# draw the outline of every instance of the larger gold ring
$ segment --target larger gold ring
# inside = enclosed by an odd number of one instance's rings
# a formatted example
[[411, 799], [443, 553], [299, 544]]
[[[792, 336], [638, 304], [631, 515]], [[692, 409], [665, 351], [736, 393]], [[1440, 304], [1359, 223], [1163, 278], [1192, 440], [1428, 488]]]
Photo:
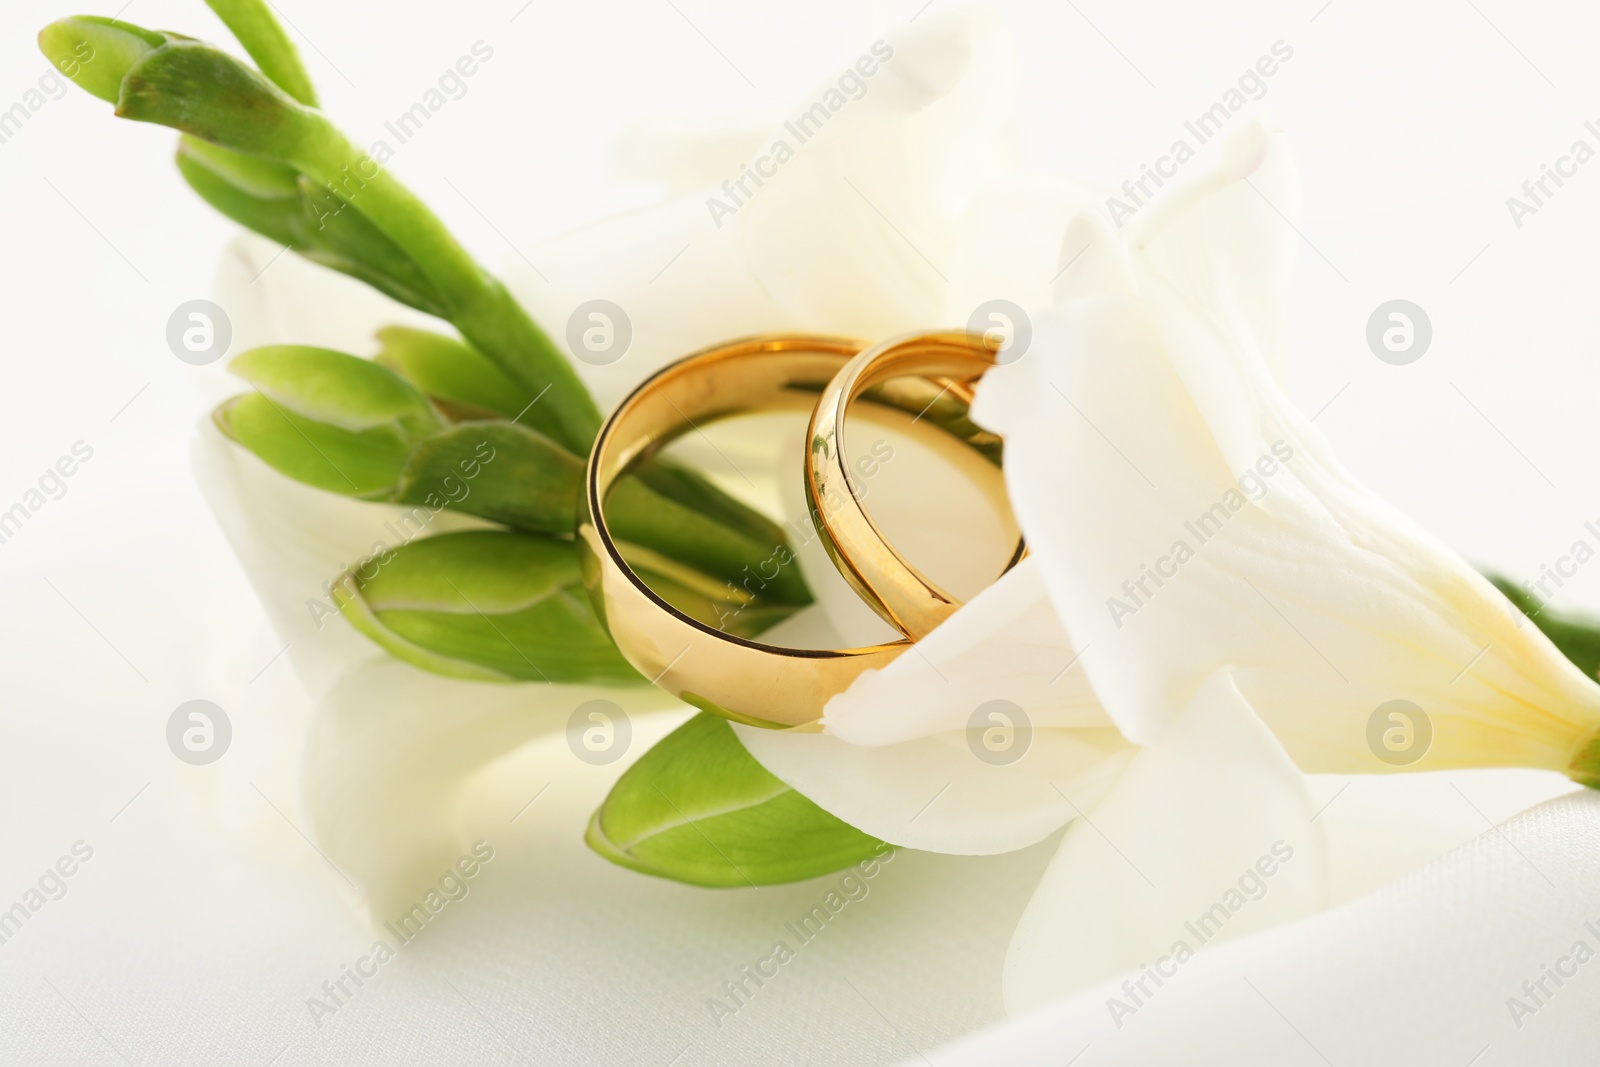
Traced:
[[[864, 347], [858, 342], [832, 337], [778, 336], [750, 338], [701, 351], [661, 370], [621, 402], [601, 430], [590, 455], [576, 534], [585, 581], [597, 611], [622, 653], [644, 676], [689, 704], [739, 722], [774, 728], [801, 726], [817, 720], [827, 702], [867, 669], [882, 667], [906, 650], [909, 641], [838, 650], [806, 650], [774, 646], [728, 634], [681, 612], [657, 594], [632, 570], [606, 527], [603, 503], [616, 480], [677, 436], [715, 420], [758, 411], [811, 410], [827, 384]], [[875, 401], [881, 406], [919, 415], [938, 399], [942, 387], [926, 380], [906, 379]], [[786, 546], [775, 546], [775, 563], [788, 566], [794, 561]]]
[[[974, 382], [995, 365], [998, 346], [982, 335], [951, 331], [919, 333], [888, 340], [855, 356], [826, 387], [815, 408], [809, 428], [805, 468], [805, 486], [813, 520], [834, 563], [858, 595], [886, 621], [911, 639], [923, 638], [961, 606], [961, 602], [913, 567], [884, 537], [865, 510], [852, 475], [853, 465], [844, 434], [845, 411], [862, 395], [881, 398], [930, 378], [942, 388], [940, 398], [957, 404], [963, 417], [972, 399]], [[1001, 439], [971, 424], [964, 437], [998, 466], [1001, 455]], [[1026, 548], [1019, 538], [1006, 570], [1023, 557]]]

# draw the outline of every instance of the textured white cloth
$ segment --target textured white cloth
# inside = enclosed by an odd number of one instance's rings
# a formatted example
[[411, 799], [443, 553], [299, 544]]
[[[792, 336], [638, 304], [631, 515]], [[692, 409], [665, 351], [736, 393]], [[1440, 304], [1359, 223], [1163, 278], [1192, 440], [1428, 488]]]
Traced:
[[[1160, 987], [1150, 978], [1140, 1005], [1122, 987], [1127, 975], [930, 1054], [904, 1061], [951, 1067], [989, 1065], [1239, 1065], [1358, 1064], [1364, 1067], [1465, 1064], [1573, 1067], [1594, 1062], [1600, 1029], [1600, 796], [1588, 791], [1541, 804], [1397, 883], [1317, 917], [1200, 951]], [[1131, 1014], [1108, 1006], [1113, 1000], [1136, 1007]]]

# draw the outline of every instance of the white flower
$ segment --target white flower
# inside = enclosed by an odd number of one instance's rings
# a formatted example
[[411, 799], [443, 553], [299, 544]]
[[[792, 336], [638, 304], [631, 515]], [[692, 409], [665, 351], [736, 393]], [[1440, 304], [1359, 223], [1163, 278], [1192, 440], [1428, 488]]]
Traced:
[[[1092, 290], [1070, 284], [1036, 328], [1029, 354], [985, 377], [973, 416], [1007, 438], [1006, 474], [1014, 505], [1060, 616], [1084, 648], [1084, 666], [1108, 713], [1131, 740], [1152, 743], [1214, 670], [1230, 666], [1241, 691], [1306, 771], [1352, 772], [1494, 766], [1566, 769], [1600, 729], [1600, 686], [1583, 674], [1461, 557], [1360, 485], [1280, 389], [1272, 369], [1281, 363], [1286, 270], [1297, 239], [1280, 212], [1293, 212], [1293, 189], [1280, 138], [1252, 126], [1230, 143], [1222, 171], [1173, 197], [1120, 238], [1097, 215], [1084, 215], [1069, 231], [1070, 250], [1105, 267]], [[1416, 752], [1393, 753], [1368, 735], [1373, 715], [1392, 700], [1420, 707]]]
[[[578, 365], [604, 405], [661, 365], [698, 347], [744, 333], [789, 329], [876, 336], [965, 318], [978, 303], [995, 295], [1036, 302], [1048, 294], [1059, 229], [1089, 197], [1082, 189], [1010, 176], [1011, 71], [1005, 37], [986, 15], [927, 20], [886, 42], [892, 54], [853, 99], [752, 199], [719, 227], [705, 205], [715, 185], [532, 248], [510, 266], [510, 283], [559, 344], [572, 308], [597, 296], [618, 302], [630, 316], [635, 338], [625, 358], [609, 366]], [[347, 500], [288, 482], [203, 425], [195, 462], [209, 497], [319, 706], [302, 795], [321, 846], [372, 893], [404, 893], [397, 872], [429, 868], [409, 853], [449, 845], [452, 801], [477, 768], [522, 740], [565, 727], [565, 715], [585, 694], [541, 686], [468, 686], [387, 662], [382, 651], [311, 606], [331, 576], [393, 538], [384, 527], [400, 510]], [[1021, 568], [980, 600], [1012, 627], [1012, 603], [1032, 606], [1013, 660], [966, 657], [979, 674], [962, 683], [975, 696], [990, 676], [1016, 680], [1006, 694], [1038, 711], [1031, 756], [1010, 768], [982, 764], [966, 746], [965, 716], [946, 715], [935, 738], [917, 723], [895, 729], [911, 742], [888, 749], [847, 746], [832, 738], [769, 735], [757, 758], [849, 822], [915, 847], [954, 852], [1002, 852], [1040, 840], [1098, 797], [1131, 752], [1084, 686], [1082, 670], [1063, 671], [1073, 656], [1031, 567]], [[291, 341], [362, 353], [383, 323], [428, 321], [351, 282], [243, 237], [223, 265], [218, 298], [235, 319], [237, 347]], [[978, 506], [967, 523], [950, 525], [947, 502], [902, 493], [896, 527], [946, 530], [934, 544], [954, 560], [987, 559], [996, 553], [995, 522]], [[809, 614], [828, 642], [862, 641], [861, 628], [882, 633], [812, 542], [805, 571], [823, 603]], [[715, 465], [725, 453], [756, 482], [786, 487], [790, 516], [799, 518], [796, 433], [777, 468], [770, 434], [707, 453]], [[364, 740], [362, 721], [380, 716], [354, 677], [388, 685], [407, 713], [389, 717], [387, 743], [375, 748]], [[941, 476], [943, 460], [907, 444], [896, 478], [911, 487]], [[218, 366], [197, 371], [215, 399], [238, 390]], [[609, 694], [630, 708], [676, 707], [660, 693]], [[442, 719], [454, 719], [451, 756], [432, 762]], [[846, 751], [867, 791], [858, 794], [836, 771]], [[332, 778], [368, 778], [399, 806]], [[478, 525], [473, 520], [442, 513], [430, 533]], [[994, 576], [986, 564], [969, 576], [974, 589]], [[924, 656], [943, 657], [944, 638], [924, 644]], [[1040, 690], [1058, 712], [1039, 707]]]
[[[798, 330], [880, 337], [915, 329], [964, 325], [977, 305], [999, 296], [1032, 310], [1057, 303], [1022, 360], [988, 376], [977, 414], [1007, 437], [1007, 480], [1035, 556], [994, 582], [997, 521], [947, 494], [885, 492], [873, 498], [874, 517], [970, 603], [911, 652], [830, 702], [821, 735], [738, 729], [749, 751], [772, 772], [845, 821], [901, 846], [969, 855], [1018, 850], [1073, 822], [1025, 918], [1007, 970], [1007, 1002], [1021, 1008], [1140, 964], [1282, 842], [1268, 899], [1230, 912], [1219, 936], [1232, 936], [1314, 911], [1329, 900], [1322, 831], [1338, 842], [1351, 825], [1338, 807], [1321, 819], [1298, 769], [1372, 769], [1365, 720], [1383, 699], [1411, 698], [1429, 710], [1441, 767], [1504, 724], [1518, 698], [1548, 711], [1512, 761], [1555, 767], [1595, 716], [1595, 690], [1456, 559], [1371, 499], [1336, 466], [1274, 386], [1290, 234], [1260, 210], [1246, 177], [1275, 199], [1277, 155], [1251, 140], [1223, 171], [1150, 213], [1130, 249], [1098, 219], [1093, 191], [1013, 173], [1010, 54], [988, 17], [930, 18], [887, 40], [893, 57], [731, 217], [707, 208], [719, 182], [533, 248], [511, 265], [513, 288], [559, 343], [573, 308], [599, 297], [623, 306], [635, 335], [625, 359], [581, 368], [603, 407], [668, 360], [741, 333]], [[320, 846], [377, 901], [400, 899], [459, 848], [455, 809], [477, 771], [520, 744], [565, 727], [567, 713], [594, 690], [477, 684], [426, 676], [308, 608], [328, 579], [383, 539], [388, 510], [288, 483], [205, 427], [195, 453], [201, 481], [320, 707], [308, 743], [301, 802]], [[417, 318], [354, 283], [288, 257], [262, 274], [276, 250], [246, 239], [225, 266], [220, 302], [234, 312], [240, 345], [289, 341], [363, 352], [378, 325]], [[1127, 618], [1108, 618], [1103, 600], [1169, 552], [1174, 537], [1280, 438], [1288, 445], [1262, 501], [1251, 502]], [[812, 541], [799, 558], [819, 603], [773, 633], [773, 640], [844, 646], [886, 636]], [[734, 435], [705, 455], [713, 470], [725, 457], [798, 520], [799, 436]], [[1024, 708], [1032, 733], [1020, 760], [984, 761], [971, 746], [973, 712], [996, 699]], [[1333, 871], [1334, 890], [1382, 879], [1468, 836], [1444, 821], [1436, 830], [1414, 825], [1394, 862], [1364, 865], [1367, 882]], [[894, 478], [904, 485], [949, 484], [941, 457], [907, 443]], [[657, 143], [624, 156], [661, 162], [670, 182], [714, 172]], [[608, 694], [633, 711], [682, 709], [653, 690]], [[734, 140], [754, 154], [783, 133]], [[474, 522], [441, 515], [437, 531]]]

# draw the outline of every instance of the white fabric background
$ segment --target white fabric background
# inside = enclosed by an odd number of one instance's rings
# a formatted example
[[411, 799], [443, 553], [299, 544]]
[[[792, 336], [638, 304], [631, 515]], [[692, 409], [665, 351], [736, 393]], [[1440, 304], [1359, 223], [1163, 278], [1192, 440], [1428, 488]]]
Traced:
[[[1383, 897], [1205, 954], [1150, 1012], [1108, 1038], [1103, 994], [1091, 993], [940, 1055], [931, 1049], [1000, 1019], [999, 972], [1010, 934], [1052, 846], [984, 860], [903, 855], [751, 1005], [717, 1029], [703, 1003], [828, 884], [710, 894], [613, 869], [581, 846], [581, 826], [618, 767], [554, 790], [514, 824], [508, 820], [541, 785], [541, 745], [507, 759], [473, 800], [497, 857], [423, 937], [318, 1029], [303, 1003], [372, 941], [343, 884], [294, 828], [296, 763], [308, 712], [274, 636], [189, 477], [188, 442], [204, 406], [161, 336], [172, 307], [207, 293], [229, 227], [186, 194], [170, 166], [171, 134], [110, 120], [106, 107], [76, 92], [46, 105], [0, 147], [6, 386], [0, 406], [0, 506], [7, 506], [80, 438], [96, 455], [0, 554], [0, 908], [14, 901], [79, 838], [95, 857], [0, 952], [0, 1061], [22, 1063], [753, 1063], [1024, 1062], [1079, 1062], [1468, 1063], [1562, 1063], [1594, 1044], [1600, 965], [1591, 965], [1517, 1035], [1503, 1003], [1600, 905], [1592, 889], [1600, 813], [1590, 797], [1551, 803], [1490, 838]], [[1362, 478], [1475, 560], [1526, 576], [1561, 553], [1600, 512], [1589, 430], [1600, 371], [1592, 353], [1600, 169], [1585, 169], [1518, 230], [1503, 201], [1581, 135], [1600, 82], [1588, 55], [1600, 16], [1573, 4], [1172, 3], [999, 4], [1019, 43], [1027, 165], [1117, 186], [1160, 152], [1278, 38], [1297, 50], [1258, 105], [1293, 134], [1305, 181], [1306, 237], [1290, 331], [1289, 390]], [[489, 263], [520, 244], [653, 199], [658, 190], [607, 178], [608, 144], [634, 122], [673, 115], [703, 123], [784, 103], [923, 3], [748, 5], [721, 2], [438, 5], [283, 1], [328, 106], [359, 139], [375, 137], [478, 38], [497, 56], [393, 163]], [[0, 13], [0, 110], [19, 99], [46, 68], [31, 42], [38, 25], [78, 10], [55, 0], [21, 0]], [[1433, 316], [1434, 353], [1409, 369], [1379, 365], [1361, 339], [1370, 309], [1394, 296], [1416, 300]], [[198, 696], [224, 704], [237, 731], [229, 755], [207, 770], [174, 761], [161, 734], [173, 707]], [[133, 0], [126, 18], [219, 39], [220, 27], [197, 2]], [[1600, 606], [1600, 567], [1570, 582], [1557, 604]], [[1496, 823], [1534, 798], [1488, 787], [1476, 803]], [[1471, 997], [1430, 1005], [1430, 989], [1470, 970]], [[1237, 978], [1246, 975], [1314, 1044], [1305, 1046]], [[641, 725], [637, 751], [671, 723]]]

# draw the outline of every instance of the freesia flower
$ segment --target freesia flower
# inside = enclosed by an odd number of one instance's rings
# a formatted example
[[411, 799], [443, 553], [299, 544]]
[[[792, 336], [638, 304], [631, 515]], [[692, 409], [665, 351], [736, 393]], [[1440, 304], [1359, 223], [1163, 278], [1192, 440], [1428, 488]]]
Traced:
[[[1212, 671], [1231, 666], [1241, 691], [1306, 771], [1356, 772], [1482, 766], [1534, 766], [1594, 778], [1582, 755], [1600, 730], [1600, 689], [1462, 558], [1358, 483], [1278, 386], [1287, 267], [1296, 240], [1278, 212], [1294, 210], [1292, 181], [1280, 139], [1255, 126], [1231, 142], [1220, 173], [1181, 192], [1118, 236], [1102, 218], [1086, 213], [1068, 231], [1068, 245], [1104, 269], [1090, 290], [1066, 279], [1055, 308], [1037, 324], [1031, 356], [986, 376], [973, 416], [1007, 438], [1007, 480], [1054, 605], [1084, 649], [1084, 666], [1107, 711], [1130, 740], [1151, 743]], [[1395, 701], [1408, 702], [1411, 735], [1383, 739]]]
[[[894, 55], [876, 74], [867, 94], [807, 145], [771, 186], [719, 229], [705, 212], [706, 190], [536, 247], [527, 254], [555, 284], [512, 271], [518, 294], [542, 322], [561, 322], [583, 301], [602, 294], [628, 310], [635, 338], [625, 358], [607, 367], [575, 362], [603, 401], [673, 357], [741, 331], [799, 329], [872, 336], [914, 327], [998, 289], [1029, 300], [1046, 294], [1051, 252], [1038, 233], [1061, 225], [1087, 194], [1035, 181], [1013, 196], [1006, 125], [1011, 87], [1003, 37], [988, 17], [965, 16], [928, 22], [891, 40]], [[851, 746], [866, 779], [884, 781], [903, 825], [925, 807], [905, 845], [955, 852], [1000, 852], [1038, 841], [1099, 795], [1131, 752], [1069, 665], [1072, 653], [1027, 567], [986, 597], [1023, 597], [1033, 609], [1031, 687], [1048, 689], [1060, 715], [1039, 712], [1031, 759], [1008, 767], [982, 764], [967, 747], [964, 720], [942, 736], [892, 751]], [[394, 541], [400, 509], [345, 500], [286, 481], [204, 427], [196, 463], [222, 518], [328, 719], [339, 719], [349, 674], [382, 660], [379, 649], [312, 607], [342, 568]], [[280, 341], [360, 352], [379, 325], [427, 321], [367, 290], [287, 257], [263, 272], [277, 250], [242, 238], [224, 265], [218, 301], [234, 313], [239, 347]], [[560, 728], [582, 694], [558, 688], [474, 686], [426, 680], [406, 695], [418, 724], [429, 721], [425, 709], [479, 702], [506, 707], [536, 702], [561, 711], [518, 718], [523, 739]], [[326, 849], [364, 875], [413, 867], [411, 860], [378, 860], [374, 840], [355, 841], [359, 821], [319, 809], [325, 794], [313, 780], [306, 785], [312, 820]], [[776, 499], [797, 449], [767, 433], [748, 434], [706, 454], [713, 469], [727, 457]], [[847, 218], [860, 246], [840, 258], [837, 232], [811, 268], [788, 219]], [[695, 237], [678, 268], [631, 286], [617, 266], [620, 247], [644, 257], [654, 245], [682, 249], [681, 234]], [[485, 735], [478, 744], [459, 739], [460, 760], [431, 779], [448, 795], [509, 742]], [[995, 556], [994, 523], [979, 521], [945, 539], [943, 554], [957, 561]], [[938, 530], [943, 524], [943, 504], [903, 491], [895, 528]], [[909, 444], [903, 452], [901, 486], [937, 476], [941, 459]], [[845, 612], [837, 595], [824, 595], [824, 607], [789, 628], [799, 638]], [[836, 813], [871, 833], [884, 832], [870, 812], [840, 804]], [[476, 521], [446, 512], [435, 518], [429, 533], [474, 528]], [[811, 581], [840, 581], [812, 543]], [[200, 370], [215, 397], [234, 390], [217, 367]], [[641, 709], [671, 703], [659, 694], [633, 691], [624, 702]], [[418, 760], [435, 742], [423, 730], [413, 748], [384, 758]], [[808, 752], [831, 739], [774, 738], [787, 750]], [[964, 580], [975, 590], [990, 580], [997, 565], [982, 562]], [[1012, 217], [1015, 247], [996, 245], [995, 223]], [[774, 756], [768, 766], [805, 793], [805, 781]], [[1043, 274], [1024, 291], [1011, 281], [1025, 273], [1024, 258]], [[394, 832], [367, 835], [403, 850], [398, 818]], [[311, 764], [332, 771], [341, 761], [315, 750]], [[441, 826], [448, 803], [425, 804]], [[896, 217], [891, 226], [878, 214], [877, 197]], [[1018, 202], [1037, 208], [1025, 218], [1011, 210]], [[852, 281], [838, 274], [842, 262], [859, 272]], [[896, 229], [919, 241], [908, 250]], [[1035, 704], [1025, 687], [1011, 695]]]
[[[738, 729], [747, 750], [780, 779], [854, 827], [900, 846], [971, 855], [1020, 849], [1072, 823], [1024, 921], [1008, 972], [1008, 1000], [1020, 1008], [1140, 964], [1186, 919], [1203, 914], [1265, 856], [1274, 860], [1270, 904], [1230, 908], [1216, 936], [1231, 937], [1312, 912], [1329, 899], [1323, 828], [1300, 770], [1365, 770], [1366, 719], [1352, 713], [1389, 688], [1431, 708], [1439, 757], [1483, 763], [1458, 724], [1506, 716], [1490, 685], [1517, 682], [1512, 694], [1589, 709], [1587, 683], [1442, 549], [1429, 557], [1473, 622], [1452, 621], [1448, 596], [1413, 597], [1401, 621], [1432, 621], [1432, 663], [1470, 637], [1505, 646], [1473, 667], [1485, 673], [1448, 706], [1434, 699], [1450, 687], [1402, 688], [1419, 661], [1396, 652], [1350, 668], [1351, 694], [1309, 700], [1304, 650], [1280, 659], [1285, 643], [1229, 643], [1266, 628], [1210, 627], [1211, 579], [1142, 596], [1126, 626], [1147, 636], [1137, 645], [1094, 618], [1108, 574], [1135, 583], [1170, 550], [1163, 522], [1200, 515], [1264, 441], [1241, 417], [1264, 410], [1292, 453], [1279, 472], [1299, 461], [1337, 472], [1275, 391], [1286, 241], [1277, 223], [1229, 229], [1248, 176], [1272, 197], [1275, 157], [1259, 142], [1141, 226], [1131, 251], [1097, 218], [1092, 190], [1015, 175], [1009, 137], [1011, 78], [1003, 38], [989, 18], [959, 15], [898, 33], [862, 97], [847, 104], [730, 217], [706, 208], [720, 186], [706, 166], [668, 203], [540, 244], [513, 271], [513, 290], [541, 323], [560, 324], [589, 299], [611, 300], [628, 314], [634, 340], [620, 361], [576, 366], [604, 406], [667, 360], [739, 333], [798, 330], [876, 337], [965, 321], [996, 296], [1034, 310], [1057, 302], [1023, 359], [986, 379], [978, 415], [1006, 436], [1012, 500], [1035, 556], [994, 582], [999, 524], [984, 508], [885, 484], [873, 512], [907, 549], [971, 602], [888, 669], [867, 674], [829, 705], [820, 735]], [[575, 705], [602, 696], [639, 713], [676, 707], [655, 690], [486, 684], [425, 676], [309, 606], [345, 566], [388, 542], [398, 510], [334, 497], [280, 479], [205, 426], [195, 454], [202, 481], [320, 707], [306, 754], [303, 800], [318, 843], [378, 901], [402, 898], [457, 847], [452, 810], [473, 777], [506, 750], [565, 727]], [[218, 301], [234, 311], [242, 345], [283, 341], [361, 352], [380, 325], [423, 320], [377, 295], [290, 258], [264, 272], [277, 250], [247, 238], [225, 262]], [[765, 428], [684, 443], [730, 484], [740, 481], [798, 522], [798, 435]], [[813, 542], [800, 544], [800, 565], [819, 602], [768, 634], [777, 643], [849, 645], [886, 636]], [[1340, 513], [1379, 517], [1363, 559], [1400, 590], [1421, 541], [1338, 473]], [[1569, 709], [1523, 743], [1527, 762], [1550, 767], [1587, 720]], [[908, 439], [900, 444], [897, 485], [946, 484], [945, 457]], [[1349, 565], [1291, 538], [1293, 518], [1319, 514], [1309, 488], [1280, 542], [1289, 561], [1336, 573]], [[1189, 349], [1155, 345], [1159, 323], [1210, 316]], [[1245, 567], [1262, 545], [1216, 537], [1214, 567]], [[986, 760], [973, 741], [998, 728], [1021, 757]], [[1124, 497], [1129, 459], [1152, 478], [1150, 499]], [[1022, 721], [975, 719], [993, 701], [1022, 711]], [[441, 512], [435, 531], [476, 528], [478, 521]], [[1229, 508], [1228, 538], [1257, 530]], [[751, 154], [781, 135], [774, 133], [739, 142]], [[1209, 575], [1195, 553], [1181, 577]], [[680, 179], [688, 149], [666, 153]], [[1260, 578], [1266, 599], [1287, 585]]]

